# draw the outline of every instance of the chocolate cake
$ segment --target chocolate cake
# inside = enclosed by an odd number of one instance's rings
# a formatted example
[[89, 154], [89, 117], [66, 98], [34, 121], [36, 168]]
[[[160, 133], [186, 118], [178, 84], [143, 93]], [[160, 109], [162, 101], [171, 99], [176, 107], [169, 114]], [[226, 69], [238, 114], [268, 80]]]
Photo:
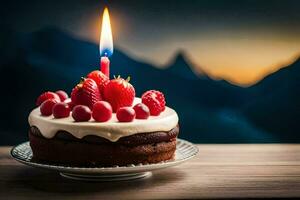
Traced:
[[71, 134], [65, 131], [58, 131], [54, 137], [50, 139], [44, 138], [37, 127], [32, 126], [29, 131], [30, 144], [34, 155], [34, 159], [41, 161], [77, 166], [110, 166], [117, 165], [122, 166], [130, 164], [149, 163], [155, 163], [173, 158], [176, 147], [176, 138], [179, 132], [179, 127], [177, 126], [171, 130], [166, 132], [162, 131], [147, 133], [140, 133], [124, 137], [115, 142], [112, 142], [99, 136], [89, 135], [81, 139], [76, 138]]
[[[93, 120], [85, 122], [75, 122], [71, 116], [65, 118], [57, 119], [52, 116], [42, 116], [38, 108], [34, 109], [29, 116], [29, 125], [30, 123], [29, 135], [30, 145], [33, 152], [33, 159], [41, 162], [62, 164], [72, 166], [124, 166], [132, 164], [136, 164], [155, 163], [168, 160], [173, 158], [176, 147], [176, 139], [179, 133], [178, 118], [177, 114], [173, 109], [166, 107], [164, 111], [158, 116], [151, 116], [146, 120], [142, 120], [136, 119], [132, 122], [124, 123], [118, 122], [115, 112], [109, 121], [103, 123], [99, 123]], [[136, 97], [134, 103], [138, 103], [142, 100]]]

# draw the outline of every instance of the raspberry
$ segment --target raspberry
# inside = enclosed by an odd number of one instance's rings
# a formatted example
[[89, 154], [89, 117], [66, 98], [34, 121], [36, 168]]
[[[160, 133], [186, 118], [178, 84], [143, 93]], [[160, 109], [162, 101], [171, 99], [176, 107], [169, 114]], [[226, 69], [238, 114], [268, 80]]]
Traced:
[[110, 104], [108, 102], [104, 101], [99, 101], [95, 103], [93, 107], [92, 116], [95, 120], [96, 121], [101, 122], [105, 122], [112, 118], [112, 108]]
[[142, 103], [144, 103], [149, 108], [151, 116], [152, 115], [157, 116], [162, 112], [165, 110], [165, 104], [166, 104], [164, 96], [162, 92], [155, 90], [148, 90], [150, 91], [146, 91], [142, 96]]
[[119, 108], [116, 114], [116, 116], [120, 123], [121, 122], [130, 122], [134, 120], [136, 114], [134, 109], [130, 107], [122, 107], [120, 108]]
[[149, 117], [150, 113], [149, 109], [146, 105], [142, 103], [140, 103], [136, 104], [133, 108], [135, 110], [136, 114], [136, 119], [147, 119]]
[[80, 122], [89, 121], [91, 118], [91, 111], [88, 106], [82, 105], [78, 105], [74, 107], [72, 111], [72, 116], [76, 122]]
[[50, 116], [52, 113], [53, 106], [57, 103], [59, 102], [55, 99], [49, 99], [45, 101], [41, 104], [40, 109], [40, 111], [43, 116]]
[[52, 113], [53, 111], [53, 116], [56, 118], [65, 118], [69, 116], [70, 114], [70, 108], [68, 104], [67, 103], [63, 103], [59, 102], [61, 103], [57, 103], [53, 106]]

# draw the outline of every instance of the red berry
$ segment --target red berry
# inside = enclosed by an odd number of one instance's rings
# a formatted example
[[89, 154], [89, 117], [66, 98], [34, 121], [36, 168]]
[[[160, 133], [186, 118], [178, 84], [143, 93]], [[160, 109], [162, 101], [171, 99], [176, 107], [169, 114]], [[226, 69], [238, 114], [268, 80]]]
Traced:
[[108, 102], [104, 101], [100, 101], [96, 103], [95, 103], [93, 107], [92, 113], [92, 117], [96, 120], [95, 121], [101, 122], [105, 122], [111, 119], [112, 115], [112, 108], [110, 104]]
[[76, 105], [85, 105], [92, 109], [94, 104], [98, 101], [102, 100], [99, 90], [99, 89], [96, 83], [93, 79], [87, 78], [86, 79], [82, 79], [82, 81], [74, 87], [71, 94], [71, 98], [72, 102]]
[[103, 94], [103, 90], [106, 85], [108, 84], [109, 80], [109, 78], [104, 74], [100, 71], [98, 70], [97, 70], [90, 72], [87, 76], [87, 78], [90, 78], [94, 80], [98, 86], [99, 89], [101, 94]]
[[68, 98], [69, 98], [67, 93], [66, 92], [62, 90], [59, 90], [55, 92], [59, 97], [61, 101], [62, 102], [63, 102]]
[[142, 103], [144, 103], [147, 107], [148, 105], [149, 111], [150, 109], [150, 114], [156, 116], [158, 115], [165, 110], [165, 104], [166, 104], [164, 96], [162, 92], [154, 90], [148, 90], [150, 91], [146, 91], [142, 96]]
[[146, 119], [150, 116], [150, 112], [148, 107], [144, 104], [143, 103], [139, 103], [137, 104], [132, 108], [135, 110], [136, 114], [136, 119]]
[[129, 122], [133, 121], [136, 115], [135, 110], [133, 108], [129, 107], [122, 107], [120, 108], [119, 108], [116, 114], [116, 116], [118, 120], [118, 121], [123, 122]]
[[89, 121], [91, 118], [91, 111], [89, 107], [84, 105], [77, 105], [73, 108], [72, 112], [72, 116], [76, 122], [80, 122]]
[[70, 110], [72, 110], [73, 109], [75, 105], [71, 100], [70, 98], [67, 99], [63, 102], [66, 103], [69, 105]]
[[45, 92], [39, 96], [36, 102], [36, 105], [39, 106], [45, 101], [49, 99], [55, 99], [59, 102], [60, 102], [60, 98], [59, 97], [56, 93], [48, 91], [46, 92]]
[[55, 118], [65, 118], [69, 116], [70, 114], [70, 108], [68, 104], [66, 103], [59, 102], [61, 103], [56, 103], [53, 107], [52, 109], [53, 115]]
[[110, 103], [112, 107], [114, 112], [116, 112], [120, 107], [131, 106], [134, 100], [135, 94], [135, 90], [133, 86], [128, 82], [130, 80], [125, 80], [119, 77], [112, 80], [108, 83], [104, 89], [104, 99]]
[[45, 101], [41, 104], [40, 109], [40, 111], [43, 116], [50, 116], [52, 114], [52, 110], [54, 105], [59, 102], [60, 101], [58, 101], [55, 99], [49, 99]]

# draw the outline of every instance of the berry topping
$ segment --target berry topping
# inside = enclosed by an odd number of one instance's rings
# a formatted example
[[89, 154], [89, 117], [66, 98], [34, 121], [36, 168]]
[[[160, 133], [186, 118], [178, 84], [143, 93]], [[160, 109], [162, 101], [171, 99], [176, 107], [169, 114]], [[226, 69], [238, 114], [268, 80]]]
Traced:
[[52, 109], [53, 115], [56, 118], [65, 118], [69, 116], [70, 114], [70, 108], [68, 104], [66, 103], [58, 102], [60, 103], [56, 103], [53, 107]]
[[63, 102], [68, 98], [69, 98], [67, 93], [66, 92], [62, 90], [59, 90], [55, 92], [59, 97], [61, 101], [62, 102]]
[[104, 74], [100, 71], [98, 70], [97, 70], [90, 72], [87, 76], [87, 78], [90, 78], [94, 80], [98, 86], [99, 89], [101, 94], [103, 94], [103, 90], [106, 85], [108, 84], [109, 80], [109, 78]]
[[73, 118], [76, 122], [80, 122], [89, 121], [91, 118], [91, 111], [89, 107], [84, 105], [77, 105], [73, 108], [72, 112], [72, 116]]
[[75, 105], [72, 101], [71, 98], [66, 98], [68, 99], [64, 100], [64, 103], [66, 103], [70, 106], [69, 107], [71, 111], [73, 109]]
[[102, 100], [101, 97], [98, 86], [94, 80], [89, 78], [82, 78], [81, 82], [74, 87], [71, 94], [71, 98], [72, 102], [76, 105], [85, 105], [92, 109], [94, 104], [98, 101]]
[[132, 104], [134, 100], [135, 94], [135, 90], [133, 86], [129, 83], [129, 77], [126, 81], [122, 78], [118, 77], [109, 82], [104, 89], [104, 99], [110, 103], [112, 107], [114, 112], [115, 112], [121, 107], [128, 106], [132, 106]]
[[133, 121], [136, 115], [135, 110], [133, 108], [129, 107], [122, 107], [120, 108], [119, 108], [116, 114], [116, 116], [119, 122], [129, 122]]
[[60, 98], [57, 94], [53, 92], [48, 91], [46, 92], [45, 92], [39, 96], [36, 102], [36, 105], [39, 106], [45, 101], [49, 99], [55, 99], [59, 102], [60, 102]]
[[150, 91], [146, 91], [142, 96], [142, 103], [144, 103], [150, 110], [150, 114], [156, 116], [158, 115], [165, 110], [165, 104], [166, 104], [164, 96], [162, 92], [155, 90], [148, 90]]
[[50, 116], [52, 114], [52, 110], [54, 105], [59, 102], [60, 101], [58, 101], [55, 99], [49, 99], [45, 101], [41, 104], [40, 109], [40, 111], [43, 116]]
[[100, 101], [96, 103], [95, 103], [93, 107], [92, 113], [92, 117], [96, 120], [95, 121], [101, 122], [105, 122], [112, 118], [112, 108], [110, 104], [108, 102], [104, 101]]
[[136, 119], [147, 119], [149, 117], [150, 113], [149, 109], [146, 105], [142, 103], [140, 103], [136, 104], [133, 108], [135, 111], [136, 115]]

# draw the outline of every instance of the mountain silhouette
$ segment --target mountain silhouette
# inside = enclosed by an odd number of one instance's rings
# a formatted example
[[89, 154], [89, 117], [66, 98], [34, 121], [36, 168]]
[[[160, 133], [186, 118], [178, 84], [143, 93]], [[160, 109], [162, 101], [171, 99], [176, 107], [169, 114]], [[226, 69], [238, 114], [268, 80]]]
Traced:
[[279, 137], [286, 140], [297, 134], [300, 129], [298, 125], [300, 118], [300, 95], [299, 91], [300, 85], [300, 58], [291, 65], [283, 68], [274, 73], [271, 74], [255, 85], [249, 88], [250, 92], [254, 94], [252, 100], [245, 107], [245, 113], [253, 122], [259, 126], [264, 126], [267, 131], [276, 132]]
[[[244, 88], [233, 85], [223, 80], [213, 80], [204, 72], [195, 76], [192, 64], [188, 59], [184, 51], [179, 51], [169, 65], [163, 69], [159, 69], [148, 63], [133, 59], [116, 48], [111, 59], [111, 75], [120, 75], [125, 78], [129, 75], [139, 97], [147, 90], [152, 89], [160, 90], [166, 95], [167, 105], [173, 107], [179, 113], [181, 132], [179, 137], [188, 139], [194, 142], [209, 143], [278, 142], [282, 141], [293, 142], [300, 141], [300, 136], [293, 134], [291, 130], [300, 131], [296, 124], [290, 121], [294, 117], [299, 117], [299, 95], [296, 90], [299, 85], [299, 61], [267, 77], [259, 83], [249, 88]], [[32, 33], [18, 33], [8, 27], [1, 27], [0, 40], [2, 44], [0, 48], [0, 71], [3, 83], [8, 83], [1, 89], [5, 97], [0, 99], [1, 105], [5, 105], [2, 109], [0, 133], [3, 139], [0, 144], [12, 144], [27, 140], [27, 133], [28, 126], [27, 117], [31, 109], [35, 107], [35, 101], [38, 95], [44, 91], [55, 91], [61, 88], [69, 93], [79, 80], [89, 72], [99, 68], [99, 54], [98, 45], [79, 39], [54, 27], [48, 27]], [[282, 120], [283, 124], [277, 122], [282, 116], [286, 116], [288, 120]], [[262, 116], [268, 117], [267, 121]], [[266, 112], [272, 112], [269, 116]]]
[[191, 80], [196, 80], [199, 78], [191, 68], [191, 66], [189, 62], [187, 61], [188, 59], [183, 50], [177, 52], [169, 65], [166, 69], [169, 72], [182, 77], [183, 78]]

